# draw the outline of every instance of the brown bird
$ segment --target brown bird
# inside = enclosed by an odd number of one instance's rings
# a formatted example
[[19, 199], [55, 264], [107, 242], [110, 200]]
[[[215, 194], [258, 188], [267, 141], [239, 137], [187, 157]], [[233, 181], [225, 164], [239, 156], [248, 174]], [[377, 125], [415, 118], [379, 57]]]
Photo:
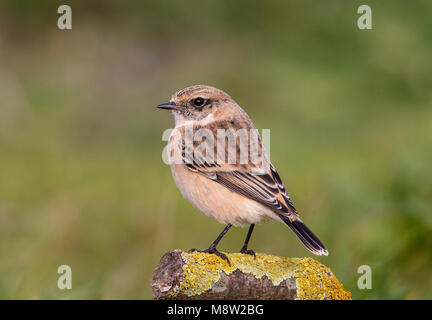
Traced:
[[[246, 112], [226, 93], [216, 88], [204, 85], [196, 85], [184, 89], [175, 93], [169, 102], [157, 106], [158, 108], [171, 110], [175, 119], [175, 128], [168, 141], [171, 168], [175, 183], [184, 197], [190, 201], [197, 209], [206, 215], [227, 226], [205, 252], [216, 254], [229, 262], [227, 257], [215, 248], [231, 226], [243, 226], [250, 225], [241, 253], [256, 255], [247, 247], [255, 224], [269, 220], [275, 220], [286, 224], [312, 253], [319, 255], [328, 255], [328, 252], [322, 243], [306, 226], [300, 218], [275, 168], [270, 162], [259, 135]], [[257, 141], [255, 153], [261, 156], [260, 161], [252, 161], [252, 132], [256, 132]], [[245, 143], [241, 140], [243, 136], [237, 132], [245, 132], [249, 140]], [[242, 153], [242, 146], [248, 147], [246, 161]], [[219, 134], [223, 132], [223, 138], [219, 140]], [[233, 142], [227, 146], [226, 140]], [[198, 133], [201, 139], [195, 139]]]

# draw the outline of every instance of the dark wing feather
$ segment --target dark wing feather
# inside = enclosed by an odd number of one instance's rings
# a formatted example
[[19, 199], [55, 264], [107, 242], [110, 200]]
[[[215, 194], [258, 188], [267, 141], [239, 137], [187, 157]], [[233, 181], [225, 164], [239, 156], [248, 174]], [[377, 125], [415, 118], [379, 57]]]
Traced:
[[221, 183], [231, 190], [237, 192], [270, 208], [277, 213], [290, 216], [293, 214], [297, 217], [297, 213], [284, 187], [279, 185], [275, 180], [273, 176], [274, 168], [271, 166], [270, 172], [262, 175], [257, 175], [250, 172], [239, 171], [217, 172], [215, 181]]
[[224, 171], [219, 166], [211, 167], [203, 165], [201, 161], [197, 160], [185, 165], [191, 170], [201, 174], [214, 181], [223, 185], [232, 191], [263, 204], [279, 214], [293, 218], [297, 217], [297, 212], [277, 173], [272, 165], [270, 165], [270, 171], [264, 174], [256, 174], [251, 171], [236, 170], [228, 171]]
[[[207, 139], [198, 142], [194, 141], [194, 145], [187, 146], [182, 138], [179, 146], [182, 151], [182, 155], [184, 162], [188, 169], [201, 174], [210, 179], [225, 186], [232, 191], [258, 202], [268, 207], [277, 213], [292, 219], [296, 219], [297, 212], [280, 178], [273, 165], [269, 161], [266, 170], [262, 170], [259, 166], [251, 163], [238, 165], [226, 163], [218, 165], [216, 157], [219, 151], [217, 148], [217, 139], [215, 138], [212, 142], [216, 145], [206, 146]], [[245, 124], [239, 124], [231, 122], [216, 122], [212, 124], [213, 127], [205, 127], [215, 133], [217, 129], [237, 129]], [[196, 150], [198, 144], [202, 147], [207, 147], [213, 151], [213, 156], [203, 155], [192, 150]], [[261, 138], [258, 136], [259, 153], [263, 154], [263, 158], [267, 159], [268, 157], [262, 144]], [[236, 151], [233, 159], [236, 160], [240, 159], [240, 151], [239, 142], [236, 140]], [[199, 126], [194, 126], [194, 132], [202, 128]], [[225, 150], [225, 154], [229, 155], [229, 151]], [[228, 163], [230, 159], [226, 159]]]

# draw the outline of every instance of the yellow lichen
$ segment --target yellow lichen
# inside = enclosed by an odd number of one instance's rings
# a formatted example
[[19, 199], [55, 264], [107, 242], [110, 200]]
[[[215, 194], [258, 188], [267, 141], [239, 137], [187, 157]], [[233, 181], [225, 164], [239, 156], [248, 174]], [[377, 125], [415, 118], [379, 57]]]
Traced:
[[182, 257], [185, 263], [183, 267], [183, 280], [172, 292], [173, 296], [182, 293], [188, 296], [195, 296], [210, 289], [213, 284], [219, 280], [222, 272], [228, 275], [237, 270], [239, 270], [244, 273], [249, 273], [258, 279], [266, 276], [271, 280], [274, 285], [279, 285], [282, 281], [292, 278], [296, 278], [297, 295], [296, 299], [303, 300], [332, 299], [340, 299], [344, 300], [351, 299], [350, 293], [344, 290], [342, 286], [333, 274], [330, 269], [311, 258], [288, 258], [280, 257], [264, 254], [256, 254], [256, 260], [253, 256], [237, 253], [225, 253], [231, 262], [231, 266], [224, 260], [213, 254], [200, 253], [196, 251], [192, 253], [182, 253]]
[[315, 300], [319, 299], [344, 300], [350, 300], [351, 296], [350, 292], [346, 291], [331, 271], [330, 269], [311, 258], [302, 258], [300, 263], [297, 267], [298, 270], [296, 283], [297, 291], [297, 299], [302, 300]]

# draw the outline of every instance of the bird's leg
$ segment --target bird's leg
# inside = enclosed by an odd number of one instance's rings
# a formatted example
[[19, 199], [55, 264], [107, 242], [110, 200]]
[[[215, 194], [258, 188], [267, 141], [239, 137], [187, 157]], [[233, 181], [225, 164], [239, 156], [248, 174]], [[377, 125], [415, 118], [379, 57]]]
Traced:
[[222, 238], [232, 226], [231, 224], [228, 224], [224, 229], [219, 235], [216, 239], [210, 246], [208, 249], [201, 251], [194, 248], [189, 250], [189, 253], [196, 251], [206, 253], [211, 253], [216, 255], [227, 261], [230, 266], [231, 264], [227, 256], [216, 249], [216, 247]]
[[254, 228], [254, 224], [251, 224], [243, 246], [240, 251], [240, 253], [252, 255], [256, 258], [255, 252], [253, 250], [249, 250], [247, 249], [248, 243], [249, 241]]

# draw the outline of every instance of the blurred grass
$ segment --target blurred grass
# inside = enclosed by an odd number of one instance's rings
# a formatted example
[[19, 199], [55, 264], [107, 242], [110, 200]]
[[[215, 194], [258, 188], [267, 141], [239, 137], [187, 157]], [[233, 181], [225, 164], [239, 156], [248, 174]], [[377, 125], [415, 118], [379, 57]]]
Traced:
[[[202, 83], [216, 86], [228, 92], [249, 114], [258, 128], [271, 128], [271, 156], [305, 222], [319, 235], [330, 251], [330, 256], [318, 259], [331, 268], [355, 299], [432, 299], [432, 227], [432, 147], [432, 22], [430, 1], [382, 1], [372, 3], [374, 30], [360, 31], [356, 28], [357, 7], [364, 2], [328, 1], [324, 4], [311, 1], [211, 1], [201, 2], [135, 1], [73, 2], [73, 31], [61, 31], [56, 28], [58, 2], [53, 1], [23, 2], [8, 0], [0, 4], [0, 223], [0, 298], [45, 298], [49, 299], [90, 298], [151, 298], [150, 281], [152, 272], [162, 254], [172, 248], [206, 248], [223, 227], [197, 212], [180, 194], [173, 182], [169, 168], [161, 162], [162, 132], [173, 125], [171, 116], [153, 108], [159, 103], [166, 101], [173, 92], [190, 85]], [[304, 256], [309, 254], [282, 224], [271, 223], [258, 226], [250, 245], [255, 251], [287, 256]], [[57, 267], [68, 263], [73, 269], [73, 291], [57, 290]], [[231, 251], [239, 250], [247, 229], [235, 229], [221, 242], [221, 249]], [[371, 265], [373, 272], [373, 290], [359, 290], [357, 268], [363, 264]]]

